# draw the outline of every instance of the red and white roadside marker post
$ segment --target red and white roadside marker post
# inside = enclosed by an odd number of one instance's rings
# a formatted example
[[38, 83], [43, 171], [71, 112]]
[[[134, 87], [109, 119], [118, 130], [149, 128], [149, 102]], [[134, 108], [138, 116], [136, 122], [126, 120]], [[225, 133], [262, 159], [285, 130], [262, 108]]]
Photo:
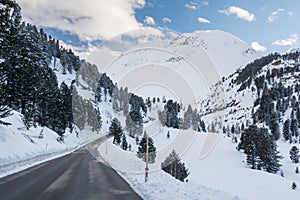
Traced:
[[146, 152], [145, 159], [146, 163], [145, 174], [145, 182], [149, 181], [148, 180], [149, 171], [148, 162], [148, 134], [146, 134]]

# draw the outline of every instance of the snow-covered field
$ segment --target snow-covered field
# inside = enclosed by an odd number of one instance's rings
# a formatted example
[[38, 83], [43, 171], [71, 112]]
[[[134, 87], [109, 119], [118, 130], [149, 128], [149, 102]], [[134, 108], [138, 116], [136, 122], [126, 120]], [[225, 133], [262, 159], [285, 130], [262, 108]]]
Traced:
[[72, 152], [88, 142], [100, 137], [103, 135], [93, 133], [87, 129], [80, 132], [77, 130], [72, 133], [69, 132], [65, 133], [64, 142], [57, 142], [58, 134], [45, 127], [33, 127], [27, 130], [21, 118], [21, 114], [12, 110], [12, 115], [2, 120], [12, 123], [12, 125], [8, 126], [0, 125], [0, 177], [2, 177], [22, 170], [35, 165], [67, 154]]
[[[229, 138], [225, 136], [211, 133], [195, 133], [193, 142], [183, 152], [181, 148], [187, 144], [173, 141], [179, 141], [194, 131], [178, 131], [169, 139], [162, 143], [162, 138], [166, 137], [167, 129], [153, 136], [154, 142], [157, 148], [157, 155], [155, 163], [149, 165], [150, 169], [149, 182], [144, 183], [144, 173], [145, 163], [136, 157], [136, 147], [129, 151], [125, 151], [113, 144], [111, 139], [104, 143], [99, 147], [99, 151], [105, 160], [124, 177], [137, 192], [146, 199], [164, 199], [168, 198], [173, 199], [247, 199], [251, 200], [280, 199], [284, 199], [295, 200], [299, 198], [300, 193], [299, 189], [295, 190], [290, 189], [292, 182], [300, 183], [300, 179], [299, 175], [286, 174], [286, 177], [249, 169], [244, 162], [245, 157], [243, 153], [237, 151]], [[160, 169], [160, 164], [173, 148], [179, 153], [182, 159], [191, 173], [188, 178], [189, 181], [184, 183], [175, 179]], [[212, 137], [218, 137], [217, 143], [206, 157], [202, 157], [200, 152], [208, 146], [204, 144]], [[134, 146], [135, 141], [127, 137], [130, 144]], [[292, 164], [287, 158], [284, 162], [290, 162], [289, 167], [293, 169]], [[175, 131], [170, 128], [171, 135]]]

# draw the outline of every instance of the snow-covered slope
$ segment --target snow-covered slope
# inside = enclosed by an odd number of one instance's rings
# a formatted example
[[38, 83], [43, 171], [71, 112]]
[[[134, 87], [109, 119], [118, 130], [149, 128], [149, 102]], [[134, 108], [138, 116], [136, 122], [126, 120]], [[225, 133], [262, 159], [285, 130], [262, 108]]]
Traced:
[[49, 66], [55, 73], [57, 77], [58, 84], [61, 85], [63, 81], [64, 82], [69, 86], [71, 85], [72, 81], [74, 81], [76, 76], [76, 73], [73, 69], [71, 73], [67, 70], [64, 71], [66, 72], [63, 72], [64, 70], [62, 65], [60, 59], [56, 58], [52, 58], [51, 62]]
[[[216, 67], [221, 76], [227, 76], [234, 72], [239, 68], [243, 66], [253, 60], [261, 56], [261, 54], [257, 52], [253, 49], [246, 43], [232, 34], [219, 30], [209, 30], [207, 31], [198, 31], [191, 33], [186, 33], [174, 39], [167, 45], [164, 47], [168, 48], [168, 45], [174, 48], [181, 46], [188, 46], [192, 51], [188, 52], [188, 53], [195, 51], [200, 48], [203, 48], [209, 56]], [[187, 58], [192, 57], [192, 55], [187, 55]]]
[[[107, 133], [109, 124], [113, 114], [111, 103], [107, 102], [103, 102], [98, 105], [101, 112], [103, 123], [102, 130], [97, 132], [92, 130], [89, 126], [85, 126], [83, 130], [79, 130], [74, 124], [72, 133], [68, 127], [63, 136], [63, 141], [60, 140], [60, 136], [49, 128], [38, 126], [27, 129], [23, 121], [23, 115], [16, 111], [11, 111], [12, 115], [1, 120], [9, 123], [12, 125], [5, 126], [0, 124], [0, 177], [13, 173], [53, 158], [67, 154], [75, 150], [88, 142], [98, 138]], [[49, 67], [53, 70], [57, 77], [58, 83], [60, 86], [63, 82], [69, 86], [70, 88], [76, 77], [76, 73], [73, 69], [72, 72], [66, 70], [65, 73], [60, 60], [61, 59], [53, 58]], [[78, 84], [77, 88], [81, 97], [87, 100], [94, 100], [94, 93], [91, 88], [81, 76], [77, 78]], [[93, 66], [84, 63], [81, 67]]]
[[[242, 130], [253, 123], [252, 115], [260, 108], [256, 99], [262, 95], [263, 90], [269, 89], [270, 94], [274, 94], [274, 89], [281, 84], [286, 88], [285, 93], [292, 93], [284, 99], [289, 101], [287, 110], [280, 115], [279, 126], [282, 132], [283, 122], [292, 115], [292, 105], [298, 105], [299, 97], [299, 56], [287, 54], [282, 56], [270, 55], [273, 59], [264, 58], [256, 63], [253, 69], [251, 65], [247, 66], [250, 71], [248, 75], [245, 66], [231, 75], [220, 80], [210, 88], [210, 95], [204, 100], [199, 102], [200, 111], [210, 133], [197, 133], [190, 130], [185, 131], [162, 128], [155, 113], [164, 106], [158, 103], [153, 104], [149, 116], [154, 120], [145, 125], [145, 129], [153, 139], [157, 149], [156, 163], [150, 165], [150, 183], [144, 183], [144, 163], [136, 157], [136, 150], [135, 141], [128, 136], [128, 141], [132, 146], [131, 151], [124, 151], [110, 141], [100, 146], [99, 150], [105, 159], [142, 195], [150, 199], [181, 198], [202, 199], [200, 198], [215, 199], [259, 199], [298, 199], [300, 194], [298, 189], [292, 191], [291, 186], [294, 181], [299, 186], [300, 178], [294, 169], [300, 165], [292, 162], [289, 157], [289, 152], [292, 146], [300, 147], [297, 137], [292, 137], [291, 144], [282, 138], [276, 141], [280, 154], [284, 157], [279, 161], [282, 165], [281, 169], [276, 175], [260, 170], [253, 170], [247, 165], [245, 153], [236, 150]], [[179, 187], [177, 182], [160, 170], [160, 164], [172, 149], [177, 150], [190, 172], [188, 183], [181, 183]], [[261, 79], [267, 83], [264, 89], [258, 88], [256, 79], [263, 76], [267, 78]], [[213, 197], [209, 195], [212, 190], [221, 196]], [[171, 138], [167, 140], [166, 135], [169, 130], [171, 134]], [[195, 188], [202, 192], [190, 194]], [[261, 127], [268, 127], [263, 123], [255, 123]], [[264, 60], [268, 61], [266, 65], [259, 67]], [[276, 101], [269, 101], [277, 107]], [[203, 156], [203, 150], [210, 153]], [[167, 184], [155, 186], [159, 182]], [[177, 196], [173, 196], [174, 187], [176, 192]], [[237, 83], [237, 79], [245, 81]], [[209, 141], [217, 141], [217, 143], [209, 143]], [[131, 61], [137, 61], [135, 57]], [[208, 190], [203, 188], [214, 188]], [[189, 136], [193, 140], [188, 140]]]
[[[203, 98], [208, 92], [208, 88], [223, 76], [226, 76], [234, 72], [240, 67], [260, 56], [260, 53], [257, 52], [244, 42], [231, 34], [217, 30], [209, 31], [197, 31], [193, 33], [187, 33], [170, 37], [157, 37], [151, 38], [150, 42], [138, 42], [130, 43], [127, 41], [117, 40], [113, 43], [104, 43], [100, 50], [93, 53], [86, 59], [98, 65], [100, 72], [105, 72], [119, 85], [128, 86], [129, 90], [145, 98], [148, 96], [160, 96], [162, 94], [187, 104], [193, 104], [199, 99]], [[163, 75], [168, 74], [168, 77]]]
[[81, 131], [76, 130], [71, 133], [68, 130], [64, 135], [64, 141], [58, 141], [58, 134], [46, 127], [37, 126], [36, 128], [32, 127], [28, 130], [26, 128], [22, 120], [22, 115], [16, 111], [12, 111], [12, 115], [2, 120], [13, 124], [8, 126], [0, 125], [0, 144], [1, 148], [0, 161], [0, 177], [16, 172], [46, 160], [55, 158], [55, 157], [64, 155], [71, 152], [80, 147], [87, 142], [100, 136], [92, 133], [88, 130]]
[[[173, 199], [237, 199], [259, 200], [270, 199], [283, 199], [296, 200], [300, 194], [298, 190], [294, 191], [290, 187], [295, 178], [284, 178], [279, 175], [270, 174], [265, 172], [252, 170], [248, 168], [244, 162], [244, 154], [236, 151], [235, 146], [229, 139], [219, 134], [207, 133], [193, 133], [193, 131], [180, 131], [172, 129], [165, 129], [152, 137], [157, 148], [157, 157], [155, 163], [149, 165], [150, 171], [149, 178], [149, 182], [144, 183], [144, 173], [145, 163], [136, 157], [135, 141], [128, 136], [128, 141], [133, 147], [131, 151], [125, 151], [112, 143], [112, 139], [103, 144], [99, 147], [99, 151], [108, 163], [117, 170], [141, 196], [147, 199], [164, 199], [168, 198]], [[182, 160], [191, 173], [188, 178], [188, 182], [183, 183], [177, 180], [160, 170], [160, 164], [164, 159], [162, 155], [166, 156], [163, 149], [168, 149], [168, 154], [174, 149], [180, 153], [183, 143], [174, 143], [177, 139], [181, 140], [189, 134], [193, 134], [194, 139], [192, 144], [185, 149], [187, 150], [180, 154]], [[208, 156], [200, 159], [200, 153], [208, 137], [217, 137], [219, 138], [217, 143]], [[166, 139], [166, 134], [169, 130], [171, 134], [170, 140]], [[295, 181], [299, 183], [299, 178]]]
[[[211, 92], [209, 96], [204, 100], [200, 102], [200, 111], [203, 115], [204, 120], [207, 124], [209, 130], [216, 132], [223, 133], [229, 140], [228, 146], [235, 146], [239, 139], [243, 130], [255, 122], [256, 126], [267, 128], [271, 134], [270, 122], [263, 120], [259, 120], [257, 112], [262, 105], [261, 99], [263, 95], [270, 97], [265, 105], [270, 105], [271, 113], [276, 113], [276, 123], [278, 123], [279, 138], [276, 142], [279, 147], [277, 149], [284, 158], [280, 160], [281, 166], [281, 172], [275, 175], [269, 174], [259, 171], [247, 169], [246, 164], [242, 164], [243, 168], [236, 166], [238, 169], [232, 168], [231, 170], [234, 175], [228, 176], [234, 184], [241, 178], [233, 180], [235, 176], [242, 177], [242, 174], [254, 174], [244, 179], [249, 180], [242, 185], [246, 185], [251, 181], [257, 185], [257, 191], [252, 193], [249, 199], [254, 199], [254, 193], [263, 193], [259, 190], [269, 191], [272, 195], [279, 191], [273, 198], [278, 199], [287, 198], [286, 195], [293, 195], [296, 193], [289, 188], [294, 180], [298, 184], [300, 180], [299, 175], [294, 171], [299, 164], [292, 163], [289, 152], [293, 145], [300, 148], [298, 135], [291, 136], [289, 140], [284, 139], [283, 131], [286, 120], [296, 119], [298, 115], [292, 113], [298, 111], [299, 92], [298, 88], [300, 83], [298, 77], [300, 76], [299, 67], [299, 55], [296, 51], [283, 55], [278, 55], [274, 54], [261, 59], [253, 65], [250, 65], [229, 76], [218, 82], [210, 88]], [[237, 156], [235, 152], [227, 158], [229, 158]], [[210, 167], [214, 164], [204, 163], [205, 166]], [[246, 162], [245, 158], [241, 157], [238, 160]], [[215, 169], [220, 177], [219, 170], [223, 170], [223, 166], [221, 169]], [[264, 60], [268, 61], [266, 65], [261, 64]], [[212, 186], [216, 183], [206, 183]], [[272, 189], [265, 185], [271, 185]], [[297, 197], [291, 197], [287, 199], [293, 199]], [[270, 115], [265, 112], [264, 115]], [[284, 176], [280, 178], [280, 174]], [[252, 119], [255, 115], [255, 120]], [[200, 177], [206, 174], [201, 174]], [[272, 198], [265, 196], [265, 198]]]

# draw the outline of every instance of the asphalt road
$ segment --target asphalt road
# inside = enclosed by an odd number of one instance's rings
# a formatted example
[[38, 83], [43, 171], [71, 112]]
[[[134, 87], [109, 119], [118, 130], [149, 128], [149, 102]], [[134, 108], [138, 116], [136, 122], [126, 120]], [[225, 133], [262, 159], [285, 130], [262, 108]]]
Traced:
[[129, 200], [141, 199], [131, 188], [126, 181], [122, 178], [107, 164], [102, 159], [97, 150], [100, 143], [107, 139], [103, 137], [70, 154], [44, 163], [15, 174], [0, 179], [0, 200], [45, 200], [49, 199], [58, 200]]

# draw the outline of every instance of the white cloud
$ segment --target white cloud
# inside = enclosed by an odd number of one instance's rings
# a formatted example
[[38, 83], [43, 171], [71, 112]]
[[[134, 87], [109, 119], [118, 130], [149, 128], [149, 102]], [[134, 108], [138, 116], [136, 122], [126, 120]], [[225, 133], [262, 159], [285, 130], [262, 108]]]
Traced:
[[173, 21], [169, 18], [166, 17], [161, 20], [166, 23], [171, 23]]
[[209, 24], [212, 23], [207, 19], [199, 17], [197, 20], [199, 21], [197, 22]]
[[205, 0], [204, 0], [199, 3], [191, 1], [189, 2], [191, 3], [187, 3], [186, 2], [185, 7], [192, 10], [196, 10], [200, 8], [202, 6], [208, 6], [209, 4], [209, 2]]
[[209, 5], [208, 1], [203, 1], [202, 0], [201, 5], [206, 6], [207, 6]]
[[249, 12], [249, 11], [246, 10], [239, 7], [232, 6], [228, 7], [229, 8], [223, 10], [219, 10], [218, 12], [228, 15], [234, 14], [235, 15], [239, 18], [244, 20], [250, 22], [254, 21], [256, 19], [254, 14]]
[[273, 45], [282, 46], [291, 46], [296, 44], [298, 40], [298, 35], [296, 34], [292, 34], [290, 38], [284, 39], [279, 39], [275, 41], [272, 43]]
[[185, 7], [189, 9], [194, 10], [198, 9], [198, 6], [193, 4], [189, 4], [187, 3], [186, 2]]
[[146, 16], [144, 20], [144, 23], [148, 25], [155, 25], [155, 19], [154, 21], [153, 17], [149, 16]]
[[288, 14], [290, 16], [294, 15], [293, 14], [293, 12], [289, 11]]
[[271, 23], [278, 18], [279, 14], [285, 10], [281, 8], [277, 9], [276, 11], [272, 12], [272, 14], [268, 17], [267, 22], [270, 23]]
[[257, 42], [252, 42], [251, 45], [252, 48], [257, 51], [264, 52], [268, 49], [264, 46], [263, 46]]
[[35, 24], [39, 26], [54, 28], [64, 31], [68, 31], [79, 36], [80, 39], [88, 41], [96, 39], [107, 39], [116, 35], [141, 28], [144, 26], [135, 19], [135, 9], [139, 9], [144, 7], [146, 3], [145, 0], [89, 0], [88, 3], [84, 0], [60, 1], [62, 0], [17, 0], [21, 5], [24, 18], [27, 22]]

